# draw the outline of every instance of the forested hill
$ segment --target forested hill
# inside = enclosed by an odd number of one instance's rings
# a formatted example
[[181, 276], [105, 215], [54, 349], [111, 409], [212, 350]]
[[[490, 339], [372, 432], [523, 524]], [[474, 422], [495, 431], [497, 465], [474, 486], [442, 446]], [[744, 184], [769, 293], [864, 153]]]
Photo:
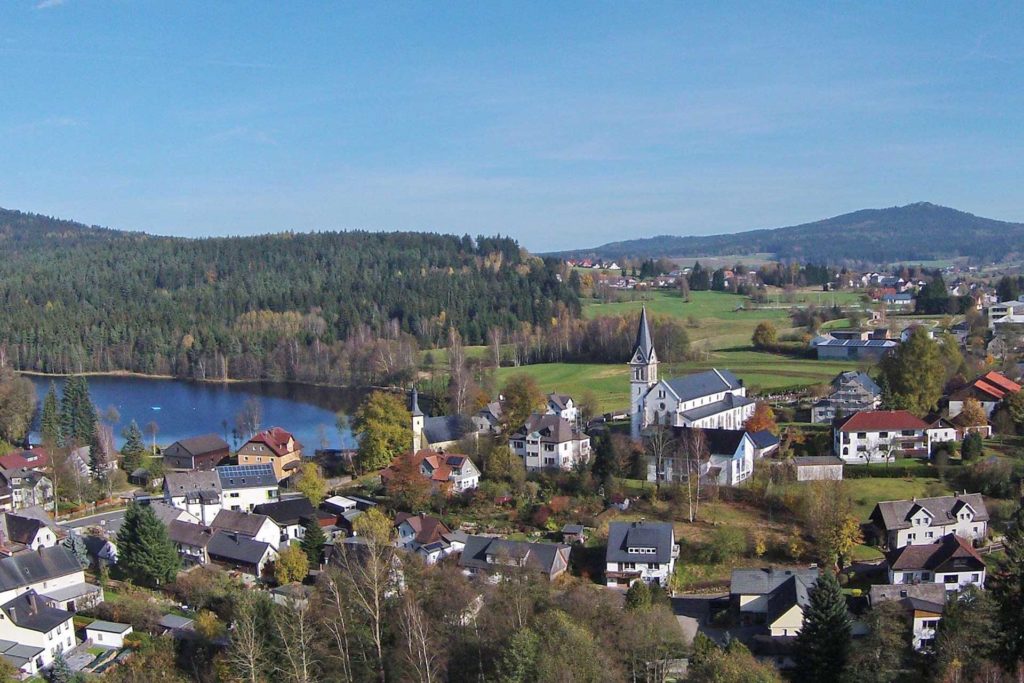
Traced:
[[0, 220], [0, 299], [5, 321], [0, 327], [0, 351], [15, 368], [53, 372], [125, 370], [199, 378], [265, 378], [346, 383], [401, 381], [414, 370], [418, 348], [445, 344], [450, 326], [460, 332], [466, 344], [483, 344], [492, 328], [508, 330], [547, 322], [561, 313], [577, 314], [580, 306], [575, 292], [558, 279], [558, 264], [527, 255], [513, 239], [410, 233], [331, 232], [200, 239], [171, 238], [96, 228], [21, 212], [1, 211]]
[[928, 203], [918, 203], [900, 207], [862, 210], [814, 222], [789, 227], [707, 236], [663, 236], [610, 243], [595, 248], [563, 253], [559, 256], [597, 256], [602, 258], [619, 259], [628, 257], [717, 256], [767, 253], [781, 259], [825, 264], [864, 263], [878, 264], [917, 260], [923, 261], [964, 256], [982, 260], [996, 260], [1010, 254], [1024, 252], [1024, 224], [999, 221]]

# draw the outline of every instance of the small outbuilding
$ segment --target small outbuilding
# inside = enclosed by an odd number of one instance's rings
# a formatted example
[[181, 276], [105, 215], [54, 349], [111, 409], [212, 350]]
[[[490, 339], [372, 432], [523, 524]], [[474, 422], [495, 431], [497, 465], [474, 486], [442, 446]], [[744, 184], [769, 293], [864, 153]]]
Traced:
[[95, 646], [115, 648], [119, 649], [124, 647], [124, 638], [128, 635], [133, 632], [133, 626], [128, 624], [98, 620], [86, 625], [86, 638], [92, 642]]

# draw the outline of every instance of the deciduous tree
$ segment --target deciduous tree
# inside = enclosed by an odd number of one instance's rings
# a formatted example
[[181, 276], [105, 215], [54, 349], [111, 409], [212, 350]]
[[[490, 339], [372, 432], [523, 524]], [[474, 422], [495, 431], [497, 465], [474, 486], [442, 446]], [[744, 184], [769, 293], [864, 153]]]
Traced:
[[779, 432], [774, 412], [769, 404], [763, 401], [758, 401], [754, 412], [744, 425], [745, 430], [752, 433], [766, 430], [775, 435]]
[[972, 397], [968, 397], [963, 403], [962, 411], [955, 418], [956, 422], [964, 427], [973, 427], [987, 425], [988, 421], [987, 415], [984, 408], [978, 400]]
[[411, 416], [400, 396], [390, 393], [377, 391], [370, 394], [359, 407], [353, 419], [353, 431], [359, 439], [358, 462], [361, 471], [369, 471], [386, 467], [396, 454], [409, 450], [412, 444]]
[[274, 565], [274, 577], [278, 584], [282, 585], [303, 580], [309, 572], [310, 561], [303, 549], [295, 545], [289, 545], [280, 550]]
[[10, 368], [0, 368], [0, 438], [12, 444], [19, 444], [23, 442], [28, 432], [34, 415], [36, 403], [36, 395], [34, 386], [30, 380], [14, 373]]
[[295, 486], [296, 490], [304, 495], [311, 503], [314, 507], [318, 507], [326, 496], [327, 490], [327, 482], [323, 476], [318, 465], [313, 462], [305, 462], [301, 466]]
[[944, 382], [944, 370], [938, 344], [929, 338], [925, 328], [918, 328], [911, 334], [909, 339], [894, 351], [883, 358], [879, 364], [885, 400], [892, 408], [904, 409], [916, 414], [922, 415], [935, 408], [942, 393]]
[[775, 327], [770, 321], [762, 321], [756, 326], [751, 339], [754, 347], [758, 349], [771, 349], [776, 346], [778, 341], [777, 331]]
[[511, 376], [505, 384], [502, 392], [505, 400], [502, 417], [508, 429], [515, 430], [523, 426], [530, 415], [534, 412], [542, 409], [546, 399], [540, 390], [534, 377], [524, 373], [519, 373]]

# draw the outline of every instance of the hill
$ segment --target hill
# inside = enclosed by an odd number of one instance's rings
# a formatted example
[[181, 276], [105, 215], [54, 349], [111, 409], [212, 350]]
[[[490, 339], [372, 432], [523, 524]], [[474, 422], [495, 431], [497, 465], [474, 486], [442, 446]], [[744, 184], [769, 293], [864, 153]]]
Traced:
[[17, 369], [60, 373], [119, 370], [197, 378], [283, 379], [342, 384], [405, 382], [414, 373], [419, 348], [446, 344], [449, 327], [459, 331], [466, 344], [484, 344], [491, 328], [510, 330], [549, 321], [563, 310], [579, 314], [577, 294], [557, 278], [556, 265], [528, 255], [513, 239], [412, 233], [328, 232], [197, 239], [173, 238], [99, 228], [27, 213], [0, 210], [0, 296], [5, 318], [0, 330], [0, 357]]
[[1024, 235], [1024, 224], [999, 221], [928, 203], [917, 203], [899, 207], [862, 210], [810, 223], [787, 227], [707, 236], [662, 236], [609, 243], [595, 248], [561, 253], [563, 257], [597, 256], [602, 258], [619, 259], [628, 257], [721, 256], [767, 253], [774, 254], [776, 258], [825, 264], [862, 263], [878, 264], [905, 261], [926, 261], [963, 257], [985, 261], [1000, 260], [1009, 255], [1021, 252]]

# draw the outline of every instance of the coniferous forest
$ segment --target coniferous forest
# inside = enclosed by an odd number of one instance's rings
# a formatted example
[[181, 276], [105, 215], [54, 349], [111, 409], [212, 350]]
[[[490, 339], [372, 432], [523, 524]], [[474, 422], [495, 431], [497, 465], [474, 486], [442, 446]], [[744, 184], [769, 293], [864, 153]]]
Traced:
[[341, 383], [403, 382], [415, 366], [417, 351], [446, 343], [449, 327], [458, 330], [466, 344], [485, 344], [492, 329], [508, 331], [579, 313], [578, 294], [558, 277], [558, 265], [526, 254], [513, 239], [409, 233], [333, 232], [198, 239], [171, 238], [96, 228], [31, 214], [0, 210], [0, 302], [6, 315], [0, 330], [0, 352], [15, 369], [57, 373], [122, 370], [200, 379], [253, 378]]

